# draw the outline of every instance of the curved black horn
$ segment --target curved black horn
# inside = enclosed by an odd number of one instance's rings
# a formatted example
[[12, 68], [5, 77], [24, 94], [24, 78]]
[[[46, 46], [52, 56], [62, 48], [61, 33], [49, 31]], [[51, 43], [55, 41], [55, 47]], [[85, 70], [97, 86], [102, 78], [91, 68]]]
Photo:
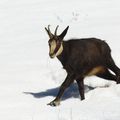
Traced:
[[50, 28], [50, 25], [48, 25], [48, 30], [51, 34]]
[[57, 36], [57, 32], [59, 25], [56, 26], [58, 27], [56, 27], [54, 35]]
[[45, 26], [45, 29], [47, 32], [50, 38], [54, 37], [53, 36], [53, 35], [50, 30], [50, 25], [48, 25], [48, 30]]

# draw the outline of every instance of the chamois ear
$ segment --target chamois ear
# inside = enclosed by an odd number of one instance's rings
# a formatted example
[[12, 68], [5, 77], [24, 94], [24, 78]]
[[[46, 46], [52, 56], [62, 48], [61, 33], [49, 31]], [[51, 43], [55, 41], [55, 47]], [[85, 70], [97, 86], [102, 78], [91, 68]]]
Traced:
[[69, 26], [67, 26], [65, 30], [59, 35], [59, 36], [62, 40], [65, 36], [68, 30]]

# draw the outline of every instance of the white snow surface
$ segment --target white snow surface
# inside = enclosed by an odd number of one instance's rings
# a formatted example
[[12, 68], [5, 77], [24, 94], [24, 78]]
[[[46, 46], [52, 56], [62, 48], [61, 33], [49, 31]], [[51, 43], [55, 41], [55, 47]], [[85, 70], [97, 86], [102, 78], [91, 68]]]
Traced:
[[86, 98], [84, 101], [80, 101], [76, 83], [70, 86], [70, 88], [66, 91], [60, 106], [54, 107], [45, 105], [54, 99], [59, 89], [59, 87], [64, 80], [66, 76], [66, 72], [62, 69], [62, 65], [56, 58], [51, 60], [48, 55], [48, 36], [44, 29], [47, 25], [51, 24], [51, 29], [53, 32], [57, 24], [60, 26], [58, 31], [58, 35], [63, 31], [68, 24], [70, 27], [67, 34], [65, 38], [66, 40], [70, 38], [83, 38], [94, 37], [102, 39], [107, 41], [110, 46], [112, 50], [112, 55], [116, 63], [120, 68], [120, 1], [118, 0], [0, 0], [0, 92], [0, 120], [120, 120], [120, 85], [118, 85], [114, 82], [105, 80], [95, 77], [89, 77], [85, 79], [85, 88], [86, 92], [85, 94]]

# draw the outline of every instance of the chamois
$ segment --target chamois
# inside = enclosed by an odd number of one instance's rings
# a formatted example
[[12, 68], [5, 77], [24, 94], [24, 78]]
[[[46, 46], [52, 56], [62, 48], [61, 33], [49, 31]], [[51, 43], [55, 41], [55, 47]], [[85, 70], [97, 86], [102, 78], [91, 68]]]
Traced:
[[[95, 75], [99, 77], [104, 79], [116, 81], [118, 85], [119, 82], [120, 84], [120, 69], [116, 66], [114, 61], [112, 58], [111, 54], [111, 50], [107, 43], [104, 41], [100, 39], [94, 38], [90, 38], [74, 39], [70, 39], [66, 41], [63, 40], [68, 30], [69, 26], [67, 26], [65, 30], [59, 35], [57, 35], [57, 32], [58, 26], [56, 27], [55, 32], [56, 33], [52, 34], [48, 24], [48, 28], [45, 27], [45, 29], [49, 37], [49, 42], [48, 40], [49, 46], [49, 56], [52, 58], [57, 57], [62, 64], [67, 73], [67, 76], [65, 80], [62, 84], [60, 88], [56, 98], [51, 102], [47, 105], [56, 106], [60, 104], [60, 100], [66, 88], [68, 88], [76, 79], [76, 81], [78, 85], [79, 91], [81, 97], [81, 101], [85, 99], [84, 92], [84, 79], [86, 76], [90, 76]], [[115, 74], [114, 76], [110, 71], [110, 70], [114, 72]]]

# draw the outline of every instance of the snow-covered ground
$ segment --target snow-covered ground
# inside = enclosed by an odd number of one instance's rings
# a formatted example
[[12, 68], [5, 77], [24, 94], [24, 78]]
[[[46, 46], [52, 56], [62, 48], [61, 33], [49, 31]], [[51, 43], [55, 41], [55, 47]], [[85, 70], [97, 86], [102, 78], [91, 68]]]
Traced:
[[119, 55], [120, 47], [120, 1], [118, 0], [60, 0], [0, 0], [0, 92], [0, 120], [120, 120], [120, 85], [117, 85], [113, 82], [103, 80], [96, 77], [85, 78], [86, 99], [80, 102], [76, 84], [73, 84], [66, 92], [60, 106], [56, 107], [52, 107], [45, 105], [53, 100], [58, 91], [59, 87], [65, 78], [66, 74], [62, 67], [60, 63], [57, 59], [51, 60], [48, 55], [48, 37], [44, 29], [49, 23], [53, 31], [58, 24], [60, 27], [58, 31], [60, 33], [68, 25], [70, 26], [66, 39], [74, 37], [78, 38], [85, 37], [95, 37], [103, 39], [107, 41], [111, 47], [112, 51], [112, 55], [117, 65], [120, 67], [120, 53]]

